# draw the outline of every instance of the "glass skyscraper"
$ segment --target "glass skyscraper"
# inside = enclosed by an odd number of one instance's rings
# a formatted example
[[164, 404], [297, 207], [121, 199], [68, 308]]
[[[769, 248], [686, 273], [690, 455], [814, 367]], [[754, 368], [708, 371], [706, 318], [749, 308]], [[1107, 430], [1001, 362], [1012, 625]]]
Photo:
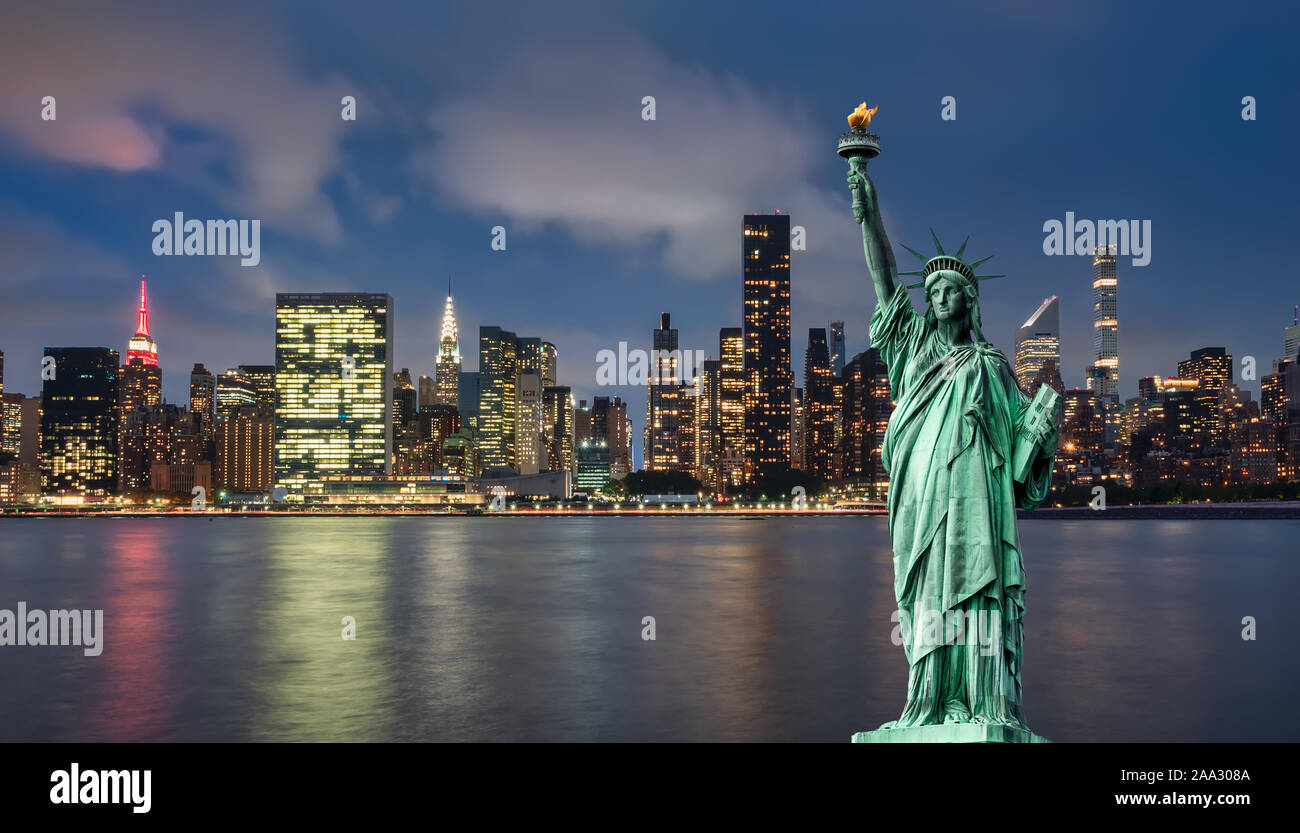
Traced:
[[745, 475], [750, 481], [769, 472], [789, 469], [791, 458], [791, 408], [793, 381], [791, 365], [790, 250], [790, 217], [779, 213], [771, 215], [744, 215], [742, 227], [744, 364]]
[[117, 413], [119, 377], [118, 352], [107, 347], [44, 348], [44, 358], [54, 358], [52, 373], [43, 373], [40, 460], [43, 492], [47, 494], [103, 497], [112, 494], [117, 486], [117, 447], [120, 427]]
[[1024, 391], [1029, 392], [1034, 378], [1042, 369], [1045, 362], [1053, 361], [1059, 371], [1060, 359], [1060, 332], [1058, 299], [1055, 295], [1044, 301], [1016, 332], [1014, 350], [1014, 374], [1017, 382]]
[[331, 475], [391, 474], [392, 449], [393, 351], [393, 303], [390, 295], [361, 293], [278, 293], [276, 297], [276, 357], [275, 482], [293, 493], [300, 493], [307, 482]]
[[495, 326], [481, 326], [479, 341], [479, 383], [478, 406], [479, 458], [482, 467], [507, 467], [517, 470], [516, 435], [518, 405], [519, 347], [515, 333]]

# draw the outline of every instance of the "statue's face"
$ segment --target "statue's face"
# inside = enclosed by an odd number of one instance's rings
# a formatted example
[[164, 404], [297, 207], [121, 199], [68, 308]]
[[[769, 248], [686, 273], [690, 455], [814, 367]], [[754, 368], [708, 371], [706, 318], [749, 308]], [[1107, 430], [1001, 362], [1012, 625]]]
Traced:
[[967, 301], [963, 290], [954, 282], [944, 279], [940, 279], [934, 283], [929, 292], [929, 300], [934, 311], [936, 318], [940, 320], [963, 320], [967, 312]]

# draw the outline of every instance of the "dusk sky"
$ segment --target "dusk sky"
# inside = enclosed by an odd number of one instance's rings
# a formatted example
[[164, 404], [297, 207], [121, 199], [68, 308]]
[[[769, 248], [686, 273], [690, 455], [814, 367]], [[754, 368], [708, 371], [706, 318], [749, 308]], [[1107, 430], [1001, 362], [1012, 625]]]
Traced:
[[[185, 402], [190, 368], [273, 363], [276, 291], [387, 291], [395, 298], [396, 367], [431, 376], [447, 279], [452, 281], [466, 370], [476, 369], [478, 326], [496, 325], [558, 345], [560, 381], [582, 398], [619, 394], [629, 401], [639, 459], [644, 390], [595, 387], [596, 353], [624, 341], [647, 349], [660, 311], [671, 312], [683, 347], [717, 355], [718, 328], [741, 325], [741, 215], [779, 209], [807, 231], [808, 250], [792, 255], [793, 358], [799, 385], [808, 328], [845, 319], [849, 355], [864, 350], [874, 298], [835, 140], [859, 100], [880, 108], [873, 125], [884, 151], [870, 166], [901, 269], [917, 268], [901, 244], [928, 252], [931, 226], [947, 246], [970, 234], [969, 256], [997, 255], [981, 271], [1008, 274], [981, 287], [985, 335], [1010, 356], [1014, 331], [1046, 296], [1060, 295], [1064, 383], [1079, 386], [1092, 348], [1091, 258], [1043, 254], [1044, 222], [1056, 218], [1150, 220], [1151, 264], [1141, 268], [1119, 258], [1120, 395], [1134, 396], [1140, 375], [1170, 375], [1193, 348], [1223, 346], [1268, 372], [1300, 294], [1296, 273], [1297, 16], [1293, 6], [1008, 1], [977, 3], [785, 3], [197, 4], [27, 4], [6, 10], [0, 45], [0, 336], [7, 390], [37, 395], [43, 346], [109, 346], [124, 353], [134, 326], [139, 277], [147, 274], [166, 399]], [[193, 219], [261, 219], [261, 265], [242, 268], [237, 257], [155, 257], [151, 224], [178, 211]], [[357, 121], [340, 119], [342, 96], [357, 97]], [[507, 227], [507, 251], [491, 250], [494, 225]], [[41, 120], [42, 97], [56, 97], [57, 120]], [[956, 120], [940, 119], [943, 97], [956, 97]], [[656, 97], [656, 120], [642, 120], [642, 97]], [[1242, 120], [1243, 96], [1256, 98], [1257, 119]]]

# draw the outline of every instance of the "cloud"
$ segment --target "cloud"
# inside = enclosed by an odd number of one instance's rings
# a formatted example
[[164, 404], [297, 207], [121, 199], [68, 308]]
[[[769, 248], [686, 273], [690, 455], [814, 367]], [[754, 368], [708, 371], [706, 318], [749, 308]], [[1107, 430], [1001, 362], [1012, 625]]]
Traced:
[[[339, 218], [321, 186], [340, 165], [339, 143], [347, 124], [338, 117], [342, 94], [359, 92], [338, 78], [307, 79], [288, 65], [283, 47], [263, 32], [266, 27], [226, 8], [186, 6], [183, 21], [139, 6], [94, 4], [70, 13], [45, 4], [10, 10], [0, 36], [0, 131], [29, 152], [46, 159], [126, 173], [158, 169], [207, 192], [232, 211], [331, 243], [339, 237]], [[52, 95], [57, 103], [57, 120], [41, 120], [41, 99]]]
[[[815, 237], [826, 243], [832, 226], [840, 226], [852, 252], [855, 233], [847, 216], [846, 195], [814, 184], [828, 147], [827, 128], [814, 126], [796, 101], [756, 90], [735, 78], [679, 65], [636, 41], [604, 42], [572, 48], [525, 49], [484, 74], [480, 83], [434, 109], [429, 118], [435, 141], [417, 158], [416, 169], [431, 179], [441, 199], [453, 207], [512, 222], [527, 232], [552, 223], [592, 246], [661, 246], [664, 266], [677, 276], [702, 279], [735, 274], [739, 261], [739, 232], [742, 214], [780, 210], [794, 214], [796, 223], [819, 227]], [[655, 97], [655, 121], [641, 118], [644, 96]]]

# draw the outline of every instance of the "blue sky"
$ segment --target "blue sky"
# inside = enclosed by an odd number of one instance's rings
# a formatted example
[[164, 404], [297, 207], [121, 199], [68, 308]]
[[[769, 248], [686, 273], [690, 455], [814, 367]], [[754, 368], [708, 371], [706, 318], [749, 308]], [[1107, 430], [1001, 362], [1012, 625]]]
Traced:
[[[451, 275], [467, 369], [475, 368], [478, 325], [493, 324], [558, 344], [560, 381], [581, 395], [624, 395], [639, 433], [645, 409], [642, 390], [595, 388], [596, 353], [621, 341], [646, 348], [660, 311], [671, 311], [684, 347], [716, 355], [718, 328], [741, 325], [739, 230], [743, 213], [781, 209], [807, 230], [808, 250], [792, 256], [792, 314], [797, 381], [808, 328], [845, 319], [850, 354], [863, 349], [874, 299], [834, 142], [859, 100], [875, 105], [883, 152], [870, 166], [900, 263], [912, 263], [900, 243], [926, 250], [931, 226], [946, 244], [971, 234], [970, 253], [1009, 276], [983, 286], [984, 333], [1009, 354], [1014, 330], [1048, 295], [1060, 295], [1065, 384], [1080, 385], [1091, 347], [1091, 259], [1043, 255], [1043, 222], [1065, 217], [1151, 220], [1151, 265], [1119, 264], [1121, 394], [1134, 395], [1138, 376], [1171, 374], [1193, 348], [1220, 345], [1268, 370], [1300, 293], [1292, 268], [1297, 164], [1295, 12], [1285, 4], [982, 3], [356, 4], [66, 4], [10, 10], [0, 42], [0, 347], [6, 353], [5, 390], [38, 393], [41, 347], [96, 344], [123, 350], [132, 331], [138, 276], [147, 273], [167, 399], [184, 401], [192, 363], [216, 369], [272, 362], [275, 291], [377, 291], [396, 298], [397, 366], [431, 376], [443, 296]], [[260, 218], [262, 264], [241, 268], [236, 258], [153, 256], [151, 224], [180, 210], [191, 218]], [[356, 122], [338, 118], [343, 94], [358, 98]], [[41, 99], [56, 96], [58, 120], [41, 121]], [[507, 227], [507, 251], [491, 250], [494, 225]], [[942, 97], [956, 97], [957, 120], [940, 119]], [[1257, 120], [1242, 121], [1242, 97], [1256, 98]], [[644, 95], [656, 97], [656, 120], [641, 120]]]

